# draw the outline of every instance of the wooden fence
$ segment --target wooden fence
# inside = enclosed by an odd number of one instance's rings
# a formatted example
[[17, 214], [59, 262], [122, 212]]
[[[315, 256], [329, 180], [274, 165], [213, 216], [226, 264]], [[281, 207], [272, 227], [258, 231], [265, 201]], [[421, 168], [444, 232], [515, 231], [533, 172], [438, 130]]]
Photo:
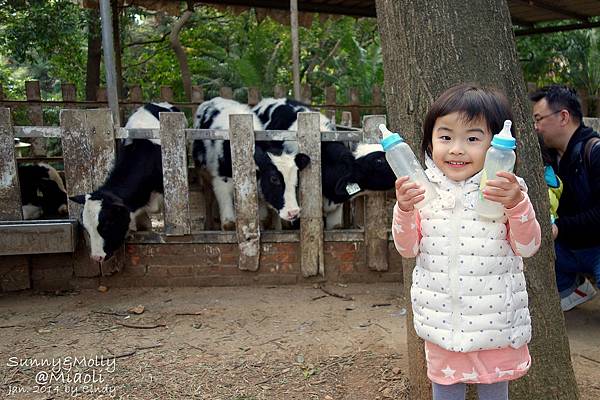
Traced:
[[[366, 201], [364, 229], [324, 231], [323, 226], [321, 180], [321, 141], [355, 141], [377, 143], [379, 135], [377, 129], [379, 123], [385, 122], [385, 117], [380, 115], [364, 117], [362, 130], [319, 132], [319, 113], [299, 113], [298, 131], [253, 131], [251, 115], [231, 115], [229, 130], [186, 129], [187, 123], [184, 113], [161, 113], [159, 130], [114, 128], [109, 109], [64, 109], [60, 111], [60, 127], [30, 126], [13, 126], [9, 109], [0, 107], [0, 216], [2, 221], [22, 219], [16, 161], [13, 146], [13, 137], [26, 138], [59, 138], [62, 142], [66, 183], [69, 196], [90, 192], [103, 183], [115, 156], [115, 139], [134, 138], [153, 138], [161, 140], [164, 189], [164, 230], [160, 232], [137, 233], [129, 243], [156, 244], [237, 243], [240, 257], [237, 266], [243, 270], [256, 271], [259, 267], [261, 242], [281, 243], [286, 242], [299, 243], [302, 275], [306, 277], [324, 274], [323, 241], [352, 242], [361, 241], [365, 243], [367, 263], [372, 270], [384, 271], [388, 270], [388, 211], [385, 205], [385, 193], [369, 194]], [[195, 139], [223, 139], [231, 141], [237, 232], [212, 231], [196, 232], [191, 231], [188, 179], [188, 152], [185, 146]], [[309, 155], [312, 161], [300, 174], [300, 203], [302, 211], [299, 231], [261, 231], [259, 227], [257, 182], [253, 159], [255, 140], [297, 140], [301, 151]], [[73, 221], [80, 218], [81, 206], [69, 201], [69, 216]], [[29, 223], [29, 233], [34, 234]]]
[[[49, 108], [74, 109], [104, 108], [108, 107], [106, 89], [101, 87], [97, 90], [97, 97], [95, 101], [77, 101], [76, 85], [69, 83], [61, 84], [62, 101], [56, 101], [42, 100], [42, 96], [39, 81], [26, 81], [25, 86], [26, 100], [12, 100], [5, 97], [1, 83], [0, 84], [0, 107], [17, 108], [25, 108], [28, 116], [28, 125], [35, 126], [42, 126], [47, 125], [44, 120], [44, 110]], [[317, 109], [333, 111], [348, 111], [352, 118], [352, 124], [358, 127], [361, 115], [366, 113], [375, 114], [383, 114], [385, 110], [382, 91], [380, 87], [374, 85], [370, 94], [372, 101], [368, 106], [360, 103], [360, 90], [352, 87], [347, 94], [348, 102], [343, 104], [339, 104], [337, 91], [334, 86], [325, 88], [325, 104], [312, 104], [311, 87], [307, 84], [302, 84], [301, 101]], [[153, 101], [166, 101], [193, 115], [198, 105], [205, 100], [203, 87], [194, 85], [192, 89], [192, 95], [191, 102], [175, 102], [173, 88], [161, 85], [159, 98]], [[129, 88], [128, 98], [120, 100], [121, 115], [128, 115], [134, 109], [146, 103], [140, 85], [134, 85]], [[254, 107], [263, 97], [258, 88], [250, 87], [247, 91], [247, 104]], [[278, 84], [274, 89], [273, 97], [288, 97], [288, 89]], [[231, 99], [234, 95], [234, 90], [230, 87], [220, 87], [219, 96]]]

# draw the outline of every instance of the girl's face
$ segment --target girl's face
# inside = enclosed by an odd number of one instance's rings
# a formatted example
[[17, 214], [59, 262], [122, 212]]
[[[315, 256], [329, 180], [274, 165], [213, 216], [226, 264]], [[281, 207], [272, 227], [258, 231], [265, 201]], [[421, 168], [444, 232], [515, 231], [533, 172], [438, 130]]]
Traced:
[[448, 178], [457, 181], [466, 180], [482, 170], [484, 163], [486, 152], [490, 146], [492, 135], [482, 117], [478, 119], [465, 123], [464, 115], [458, 112], [454, 112], [438, 118], [435, 122], [432, 134], [432, 146], [431, 150], [433, 162]]

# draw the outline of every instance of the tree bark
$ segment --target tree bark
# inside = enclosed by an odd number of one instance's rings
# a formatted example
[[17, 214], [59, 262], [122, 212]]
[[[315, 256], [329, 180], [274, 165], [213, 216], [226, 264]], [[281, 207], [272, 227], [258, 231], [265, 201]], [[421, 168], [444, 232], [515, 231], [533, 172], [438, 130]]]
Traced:
[[[518, 145], [517, 173], [524, 178], [543, 232], [542, 245], [536, 256], [525, 260], [525, 274], [528, 282], [529, 304], [532, 317], [533, 337], [530, 347], [533, 363], [528, 376], [511, 383], [511, 400], [528, 399], [534, 394], [538, 399], [579, 399], [578, 391], [571, 363], [563, 314], [559, 307], [554, 270], [554, 253], [550, 227], [547, 189], [543, 178], [541, 158], [531, 116], [531, 105], [526, 96], [525, 84], [518, 60], [508, 7], [505, 0], [423, 0], [419, 1], [399, 0], [376, 0], [378, 24], [382, 40], [386, 94], [389, 122], [392, 128], [405, 133], [408, 143], [415, 149], [419, 149], [422, 135], [422, 122], [430, 104], [447, 88], [457, 83], [472, 82], [495, 87], [505, 92], [513, 108]], [[427, 380], [422, 342], [415, 335], [412, 323], [412, 314], [409, 313], [408, 329], [409, 373], [411, 381], [411, 399], [431, 399], [430, 384]], [[410, 299], [409, 292], [415, 260], [405, 260], [404, 282], [406, 299]]]
[[102, 43], [100, 25], [100, 18], [98, 9], [90, 9], [90, 13], [88, 21], [88, 44], [87, 55], [86, 78], [86, 85], [85, 89], [86, 95], [86, 100], [91, 101], [95, 101], [97, 97], [97, 90], [100, 84], [100, 66], [102, 54]]
[[186, 101], [191, 102], [192, 90], [191, 75], [187, 58], [187, 55], [180, 42], [179, 35], [183, 27], [193, 14], [193, 8], [188, 8], [174, 25], [169, 38], [170, 44], [175, 53], [179, 63], [181, 72], [183, 88], [185, 93]]

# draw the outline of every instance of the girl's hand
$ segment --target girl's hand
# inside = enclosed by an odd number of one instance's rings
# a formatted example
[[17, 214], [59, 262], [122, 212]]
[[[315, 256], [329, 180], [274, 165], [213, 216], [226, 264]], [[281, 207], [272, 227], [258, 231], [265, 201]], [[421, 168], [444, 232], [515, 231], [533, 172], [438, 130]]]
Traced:
[[424, 199], [425, 195], [425, 189], [415, 182], [409, 181], [408, 175], [397, 179], [395, 183], [395, 191], [398, 205], [401, 211], [409, 212], [414, 210], [414, 205]]
[[495, 179], [486, 181], [486, 186], [483, 192], [484, 199], [500, 203], [507, 209], [513, 208], [524, 199], [524, 195], [519, 185], [515, 175], [509, 172], [501, 171], [497, 173], [497, 178], [505, 178], [503, 179]]

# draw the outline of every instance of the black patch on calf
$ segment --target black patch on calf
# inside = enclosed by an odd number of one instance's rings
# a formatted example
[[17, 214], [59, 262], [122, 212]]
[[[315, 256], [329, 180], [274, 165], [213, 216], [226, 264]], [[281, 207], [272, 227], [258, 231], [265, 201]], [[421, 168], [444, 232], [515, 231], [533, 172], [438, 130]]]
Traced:
[[59, 186], [55, 181], [51, 179], [48, 167], [44, 165], [34, 164], [36, 165], [22, 165], [18, 167], [21, 196], [22, 205], [32, 205], [41, 208], [45, 217], [59, 217], [59, 208], [67, 203], [67, 195]]
[[148, 103], [143, 106], [144, 110], [145, 109], [149, 112], [158, 120], [159, 120], [159, 113], [162, 112], [180, 112], [180, 111], [177, 107], [173, 106], [169, 108], [163, 107], [158, 105], [154, 103]]
[[341, 203], [351, 198], [346, 189], [346, 185], [350, 183], [357, 183], [354, 174], [354, 157], [348, 148], [342, 142], [323, 142], [321, 146], [322, 154], [322, 184], [324, 197], [336, 203]]

